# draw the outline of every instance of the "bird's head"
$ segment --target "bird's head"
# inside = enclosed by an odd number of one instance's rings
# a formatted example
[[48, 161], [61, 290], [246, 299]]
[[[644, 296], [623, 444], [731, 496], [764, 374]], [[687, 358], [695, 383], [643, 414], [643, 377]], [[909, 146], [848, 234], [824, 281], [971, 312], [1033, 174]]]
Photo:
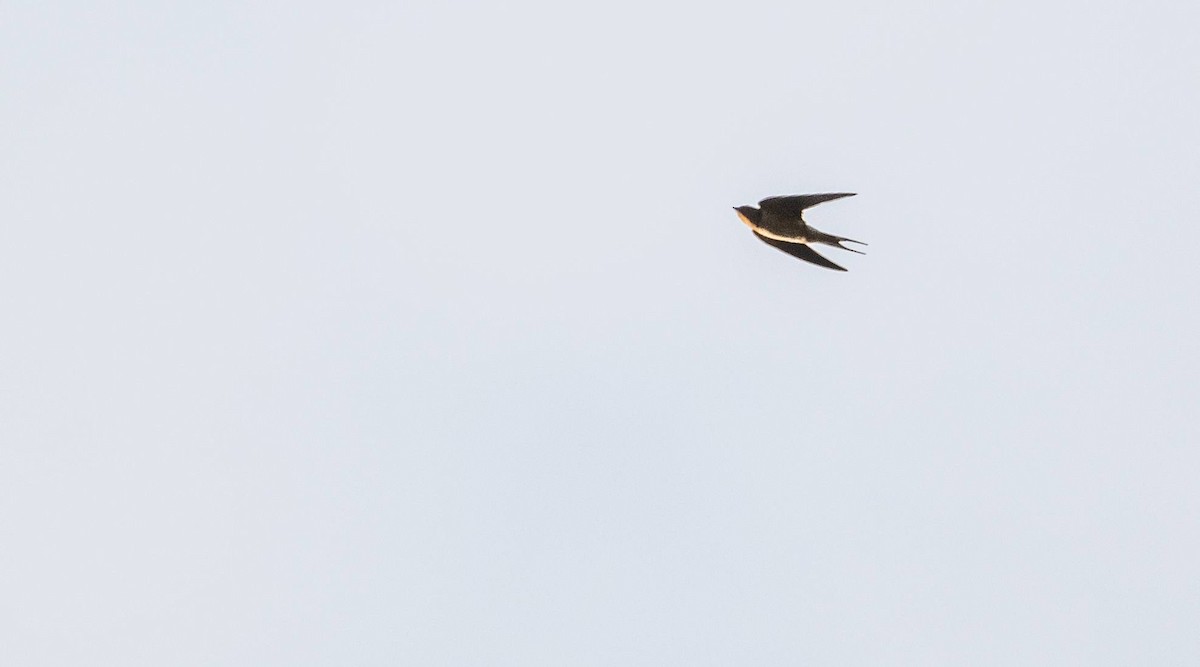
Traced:
[[733, 208], [738, 214], [739, 218], [747, 225], [757, 225], [761, 217], [762, 211], [755, 206], [744, 205]]

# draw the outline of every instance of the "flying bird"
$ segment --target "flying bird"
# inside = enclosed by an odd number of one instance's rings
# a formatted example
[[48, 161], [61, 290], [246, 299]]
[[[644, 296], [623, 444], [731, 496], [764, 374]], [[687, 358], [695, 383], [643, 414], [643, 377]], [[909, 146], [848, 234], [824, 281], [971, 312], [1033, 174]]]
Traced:
[[856, 193], [825, 193], [817, 194], [772, 197], [761, 200], [757, 207], [747, 205], [734, 208], [742, 222], [748, 226], [759, 239], [772, 246], [802, 260], [842, 272], [847, 270], [819, 254], [808, 244], [819, 243], [862, 254], [859, 250], [844, 246], [842, 242], [868, 245], [862, 242], [821, 232], [807, 224], [801, 215], [804, 210], [824, 202], [851, 196]]

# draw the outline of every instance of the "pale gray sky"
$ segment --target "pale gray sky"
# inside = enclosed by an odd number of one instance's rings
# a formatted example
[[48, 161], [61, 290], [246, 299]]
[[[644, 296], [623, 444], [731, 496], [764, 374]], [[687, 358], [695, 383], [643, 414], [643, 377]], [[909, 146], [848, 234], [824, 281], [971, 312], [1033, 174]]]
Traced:
[[[1200, 11], [1189, 2], [825, 3], [448, 3], [3, 3], [0, 13], [0, 487], [0, 650], [11, 665], [1195, 665], [1200, 663], [1200, 316], [1200, 186]], [[848, 274], [808, 266], [755, 240], [730, 209], [772, 194], [858, 191], [809, 214], [816, 227], [871, 243], [866, 257], [828, 250]]]

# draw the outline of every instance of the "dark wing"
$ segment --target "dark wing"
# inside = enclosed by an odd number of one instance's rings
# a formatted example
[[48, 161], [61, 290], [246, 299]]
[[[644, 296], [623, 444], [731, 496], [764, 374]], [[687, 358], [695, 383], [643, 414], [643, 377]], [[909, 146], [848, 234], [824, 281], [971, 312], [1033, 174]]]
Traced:
[[824, 202], [851, 196], [856, 193], [826, 193], [822, 194], [816, 194], [772, 197], [760, 201], [759, 206], [763, 211], [784, 216], [799, 216], [803, 210]]
[[753, 232], [759, 239], [776, 248], [797, 258], [828, 268], [841, 271], [847, 270], [822, 256], [806, 244], [782, 241], [761, 235], [757, 232]]

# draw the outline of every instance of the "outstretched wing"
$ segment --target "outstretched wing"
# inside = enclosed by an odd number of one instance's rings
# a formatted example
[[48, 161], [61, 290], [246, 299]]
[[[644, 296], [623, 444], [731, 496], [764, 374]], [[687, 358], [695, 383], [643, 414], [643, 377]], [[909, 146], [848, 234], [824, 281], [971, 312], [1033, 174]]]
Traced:
[[782, 251], [805, 261], [838, 271], [845, 271], [847, 270], [820, 255], [807, 244], [782, 241], [764, 236], [755, 231], [755, 235], [762, 241]]
[[761, 200], [758, 205], [762, 210], [773, 214], [785, 216], [799, 216], [803, 210], [824, 202], [851, 196], [856, 193], [825, 193], [823, 194], [816, 194], [772, 197]]

